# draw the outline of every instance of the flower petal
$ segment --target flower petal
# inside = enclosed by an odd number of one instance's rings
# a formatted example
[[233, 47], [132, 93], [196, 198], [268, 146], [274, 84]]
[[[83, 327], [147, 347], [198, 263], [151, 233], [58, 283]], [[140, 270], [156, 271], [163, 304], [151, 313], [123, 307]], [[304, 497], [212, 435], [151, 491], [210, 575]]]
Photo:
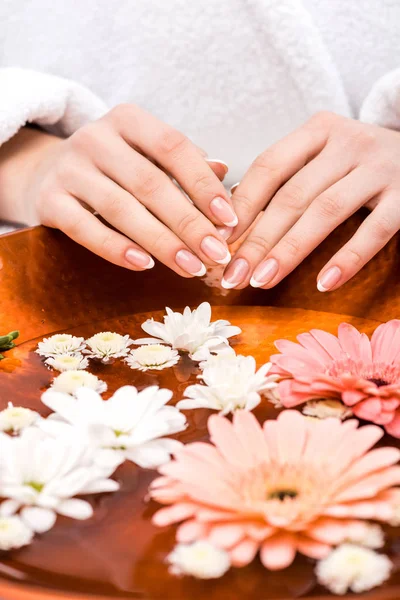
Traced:
[[56, 514], [53, 510], [40, 507], [36, 507], [32, 506], [23, 508], [21, 512], [21, 517], [28, 527], [37, 533], [43, 533], [51, 529], [54, 525], [56, 521]]

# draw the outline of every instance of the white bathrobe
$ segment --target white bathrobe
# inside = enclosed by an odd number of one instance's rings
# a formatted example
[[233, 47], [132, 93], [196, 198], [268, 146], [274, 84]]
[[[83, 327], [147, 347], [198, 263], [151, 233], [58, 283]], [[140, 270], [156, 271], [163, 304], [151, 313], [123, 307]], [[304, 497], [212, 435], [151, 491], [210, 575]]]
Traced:
[[316, 111], [326, 110], [396, 128], [400, 123], [400, 0], [117, 0], [0, 0], [0, 143], [4, 143], [27, 122], [34, 122], [60, 135], [68, 136], [85, 123], [101, 116], [108, 108], [121, 102], [137, 103], [188, 135], [212, 157], [225, 160], [230, 166], [227, 184], [238, 181], [258, 153], [301, 124]]

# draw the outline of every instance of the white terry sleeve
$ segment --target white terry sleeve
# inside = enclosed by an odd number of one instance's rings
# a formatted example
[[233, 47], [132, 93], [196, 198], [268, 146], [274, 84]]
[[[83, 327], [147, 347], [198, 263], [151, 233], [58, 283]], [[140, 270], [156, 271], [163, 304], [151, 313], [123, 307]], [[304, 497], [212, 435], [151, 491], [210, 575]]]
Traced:
[[364, 122], [374, 124], [396, 130], [400, 130], [400, 68], [389, 72], [379, 79], [374, 85], [361, 106], [359, 118]]
[[0, 146], [16, 134], [21, 127], [28, 123], [34, 123], [53, 133], [62, 137], [68, 136], [85, 124], [102, 116], [107, 110], [106, 104], [99, 98], [85, 87], [71, 80], [52, 75], [25, 69], [11, 68], [0, 68]]

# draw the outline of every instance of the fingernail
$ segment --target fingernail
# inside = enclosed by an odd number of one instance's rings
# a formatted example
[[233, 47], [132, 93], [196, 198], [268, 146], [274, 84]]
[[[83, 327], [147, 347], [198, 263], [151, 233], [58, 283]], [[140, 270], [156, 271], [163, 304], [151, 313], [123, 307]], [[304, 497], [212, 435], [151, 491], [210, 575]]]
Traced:
[[215, 163], [219, 164], [223, 166], [225, 170], [225, 174], [228, 172], [229, 168], [227, 164], [223, 161], [218, 159], [214, 159], [206, 158], [206, 162], [211, 163]]
[[206, 268], [204, 264], [193, 254], [189, 251], [185, 249], [182, 249], [177, 252], [175, 259], [176, 263], [185, 271], [190, 274], [194, 276], [200, 277], [206, 274]]
[[328, 291], [334, 287], [339, 281], [342, 275], [342, 272], [340, 268], [335, 266], [328, 269], [320, 278], [317, 283], [317, 288], [320, 292], [324, 292]]
[[216, 227], [217, 230], [224, 239], [227, 240], [231, 236], [233, 231], [233, 227], [223, 226], [225, 227]]
[[274, 277], [277, 273], [279, 269], [279, 265], [277, 259], [271, 258], [263, 262], [256, 268], [250, 281], [250, 286], [257, 288], [262, 286], [270, 282]]
[[234, 261], [227, 269], [225, 273], [221, 282], [222, 287], [226, 289], [231, 289], [242, 283], [246, 276], [249, 270], [249, 263], [244, 258], [239, 258]]
[[238, 186], [239, 186], [240, 182], [239, 182], [235, 183], [235, 184], [231, 186], [230, 190], [231, 196], [235, 191]]
[[214, 215], [221, 221], [226, 225], [230, 227], [235, 227], [238, 223], [238, 219], [233, 209], [228, 202], [221, 197], [217, 197], [210, 202], [210, 208]]
[[231, 256], [229, 251], [225, 245], [222, 242], [211, 236], [208, 236], [203, 239], [201, 243], [201, 247], [203, 251], [210, 259], [219, 264], [224, 265], [229, 263], [231, 259]]
[[143, 251], [135, 248], [131, 248], [126, 251], [125, 256], [128, 262], [135, 266], [140, 268], [149, 269], [153, 268], [155, 263], [153, 259], [150, 255]]

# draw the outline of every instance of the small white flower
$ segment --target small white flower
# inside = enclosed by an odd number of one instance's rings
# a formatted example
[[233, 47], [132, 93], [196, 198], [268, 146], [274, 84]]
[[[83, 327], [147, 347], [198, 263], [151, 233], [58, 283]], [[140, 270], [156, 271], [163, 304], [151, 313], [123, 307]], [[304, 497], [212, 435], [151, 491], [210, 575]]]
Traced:
[[15, 516], [3, 517], [1, 515], [1, 505], [0, 508], [0, 550], [5, 551], [16, 549], [29, 544], [32, 540], [34, 535], [33, 531], [25, 524], [19, 516], [13, 515]]
[[0, 434], [0, 496], [6, 499], [1, 505], [1, 517], [11, 516], [18, 512], [26, 526], [39, 533], [49, 530], [56, 522], [56, 513], [77, 519], [86, 519], [92, 517], [93, 509], [88, 502], [72, 497], [78, 495], [115, 491], [119, 489], [119, 483], [108, 478], [122, 461], [120, 457], [114, 455], [114, 460], [100, 465], [95, 461], [96, 455], [94, 450], [82, 444], [76, 436], [67, 435], [51, 438], [38, 428], [32, 427], [24, 430], [19, 437], [11, 437], [5, 434]]
[[38, 349], [35, 351], [40, 355], [48, 357], [67, 354], [73, 354], [81, 351], [85, 347], [84, 338], [82, 337], [77, 337], [70, 334], [56, 334], [48, 338], [44, 338], [44, 341], [38, 343]]
[[212, 356], [204, 363], [200, 365], [203, 369], [202, 373], [198, 377], [204, 381], [205, 385], [195, 384], [185, 389], [184, 396], [189, 399], [180, 400], [176, 407], [181, 409], [204, 408], [219, 410], [223, 415], [238, 409], [253, 410], [259, 403], [261, 399], [261, 394], [268, 394], [277, 386], [276, 382], [277, 376], [268, 375], [271, 365], [270, 363], [265, 364], [257, 372], [255, 359], [251, 356], [236, 355], [231, 347], [230, 349], [221, 354]]
[[360, 521], [348, 526], [348, 534], [346, 540], [347, 543], [359, 545], [372, 549], [378, 549], [384, 547], [384, 533], [381, 527], [378, 525]]
[[98, 333], [85, 341], [89, 349], [83, 351], [91, 357], [99, 359], [106, 364], [110, 359], [114, 359], [120, 357], [125, 357], [129, 352], [129, 347], [133, 342], [128, 335], [123, 336], [117, 333], [108, 331], [109, 332], [102, 332]]
[[75, 354], [64, 354], [53, 357], [46, 359], [45, 364], [49, 366], [58, 371], [62, 372], [70, 370], [83, 370], [87, 368], [89, 364], [88, 358], [84, 357], [79, 353]]
[[362, 593], [382, 584], [389, 578], [393, 565], [387, 556], [378, 553], [370, 549], [350, 544], [343, 544], [331, 552], [328, 557], [318, 563], [316, 567], [316, 573], [318, 581], [333, 593], [339, 595], [343, 595], [349, 590], [355, 593]]
[[150, 369], [159, 370], [170, 367], [176, 364], [180, 359], [178, 351], [171, 348], [171, 347], [159, 344], [151, 344], [141, 346], [136, 349], [132, 350], [126, 359], [127, 364], [133, 369], [137, 369], [142, 371], [146, 371]]
[[164, 323], [157, 322], [150, 318], [142, 324], [142, 330], [154, 337], [135, 340], [134, 344], [155, 344], [164, 343], [170, 345], [174, 349], [188, 352], [192, 360], [204, 360], [204, 355], [200, 352], [206, 348], [219, 348], [229, 344], [228, 338], [241, 333], [241, 329], [235, 326], [231, 326], [229, 321], [223, 320], [211, 322], [211, 307], [208, 302], [204, 302], [198, 308], [191, 311], [189, 307], [184, 308], [183, 313], [175, 312], [166, 307], [167, 314], [164, 318]]
[[306, 403], [302, 411], [304, 415], [321, 419], [330, 418], [334, 417], [343, 420], [349, 417], [353, 414], [350, 408], [346, 406], [340, 401], [332, 399], [322, 399], [320, 400], [311, 400]]
[[12, 403], [9, 403], [7, 408], [0, 412], [0, 431], [13, 432], [19, 432], [25, 428], [30, 426], [38, 420], [40, 416], [38, 413], [27, 408], [21, 407], [14, 407]]
[[206, 541], [198, 541], [191, 544], [178, 544], [171, 553], [167, 556], [166, 561], [170, 565], [169, 570], [171, 574], [178, 575], [189, 575], [201, 579], [212, 579], [222, 577], [229, 569], [231, 565], [229, 556], [226, 551], [216, 547]]
[[101, 449], [103, 452], [105, 461], [110, 453], [114, 453], [145, 468], [155, 468], [170, 460], [170, 455], [183, 446], [179, 441], [163, 437], [182, 431], [186, 428], [186, 418], [176, 407], [166, 405], [172, 396], [172, 391], [165, 389], [160, 389], [156, 386], [150, 386], [139, 392], [132, 386], [125, 386], [116, 391], [112, 397], [105, 402], [94, 390], [81, 388], [76, 393], [76, 398], [49, 390], [42, 395], [42, 402], [56, 413], [53, 417], [46, 420], [41, 426], [47, 433], [57, 436], [60, 430], [60, 425], [68, 423], [75, 428], [80, 437], [85, 438], [90, 446], [98, 449], [98, 460], [101, 460]]
[[52, 383], [51, 388], [55, 391], [67, 394], [75, 394], [80, 387], [89, 388], [94, 390], [99, 393], [104, 393], [107, 389], [107, 384], [94, 375], [84, 370], [70, 370], [62, 373], [55, 378]]

